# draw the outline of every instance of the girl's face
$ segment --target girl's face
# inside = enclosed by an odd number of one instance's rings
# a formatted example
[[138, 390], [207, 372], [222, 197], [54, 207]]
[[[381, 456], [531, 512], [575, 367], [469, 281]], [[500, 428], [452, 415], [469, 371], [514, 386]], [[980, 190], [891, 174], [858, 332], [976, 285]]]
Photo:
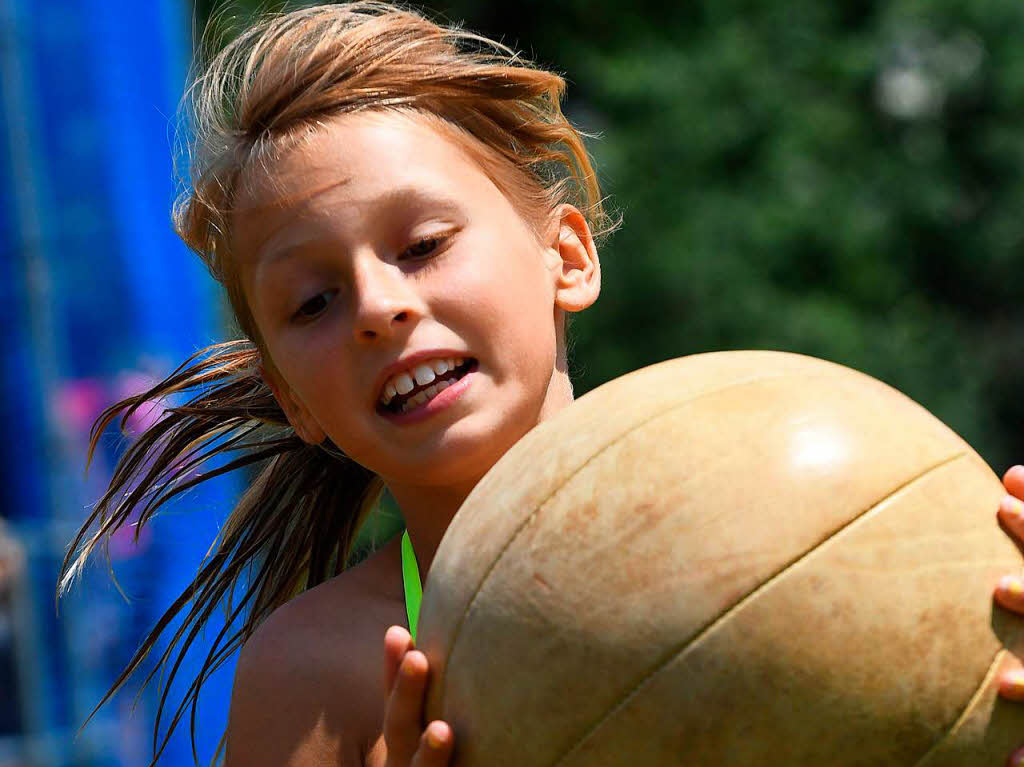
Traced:
[[[539, 243], [513, 206], [460, 146], [420, 118], [395, 113], [367, 112], [336, 117], [245, 185], [232, 221], [233, 248], [244, 293], [272, 362], [263, 373], [299, 434], [310, 443], [329, 438], [350, 457], [393, 484], [443, 485], [476, 480], [525, 432], [573, 399], [565, 370], [561, 311], [580, 311], [596, 299], [599, 288], [598, 261], [586, 222], [576, 208], [563, 204], [553, 215], [543, 242]], [[475, 370], [451, 388], [447, 404], [410, 423], [384, 415], [378, 405], [389, 367], [423, 351], [433, 358], [460, 357], [475, 360]]]

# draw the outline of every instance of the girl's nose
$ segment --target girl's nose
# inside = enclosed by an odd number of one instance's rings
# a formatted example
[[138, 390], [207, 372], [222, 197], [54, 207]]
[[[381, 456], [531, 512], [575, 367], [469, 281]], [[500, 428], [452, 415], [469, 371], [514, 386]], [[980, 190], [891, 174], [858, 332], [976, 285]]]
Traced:
[[373, 254], [363, 258], [357, 258], [354, 268], [355, 309], [354, 330], [357, 341], [370, 341], [380, 337], [387, 337], [410, 326], [420, 313], [417, 295], [399, 266], [387, 263]]

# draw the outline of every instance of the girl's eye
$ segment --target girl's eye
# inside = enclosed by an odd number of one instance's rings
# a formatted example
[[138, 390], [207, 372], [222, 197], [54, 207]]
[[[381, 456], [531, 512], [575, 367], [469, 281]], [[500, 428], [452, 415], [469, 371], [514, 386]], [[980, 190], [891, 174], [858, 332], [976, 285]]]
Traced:
[[326, 308], [328, 301], [326, 297], [335, 291], [326, 291], [315, 296], [299, 307], [294, 316], [299, 321], [307, 321], [315, 319]]
[[444, 241], [448, 237], [443, 236], [434, 236], [421, 239], [405, 251], [406, 254], [411, 254], [413, 258], [422, 257], [428, 255], [435, 250], [440, 243]]

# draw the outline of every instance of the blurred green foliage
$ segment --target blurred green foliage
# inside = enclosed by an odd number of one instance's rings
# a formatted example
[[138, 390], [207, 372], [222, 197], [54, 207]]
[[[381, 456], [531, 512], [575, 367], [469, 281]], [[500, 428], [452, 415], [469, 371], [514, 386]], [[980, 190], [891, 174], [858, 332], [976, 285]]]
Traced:
[[[584, 130], [601, 134], [589, 143], [605, 193], [624, 216], [624, 227], [602, 249], [603, 292], [596, 306], [576, 318], [572, 365], [578, 394], [628, 371], [669, 358], [712, 350], [758, 348], [794, 351], [842, 363], [878, 377], [917, 400], [973, 444], [999, 473], [1024, 458], [1024, 173], [1024, 45], [1024, 4], [994, 0], [835, 0], [708, 0], [684, 3], [526, 0], [510, 3], [455, 1], [415, 4], [441, 23], [455, 21], [517, 49], [570, 81], [564, 110]], [[197, 8], [201, 17], [209, 13], [209, 0]], [[233, 2], [241, 14], [256, 6]]]

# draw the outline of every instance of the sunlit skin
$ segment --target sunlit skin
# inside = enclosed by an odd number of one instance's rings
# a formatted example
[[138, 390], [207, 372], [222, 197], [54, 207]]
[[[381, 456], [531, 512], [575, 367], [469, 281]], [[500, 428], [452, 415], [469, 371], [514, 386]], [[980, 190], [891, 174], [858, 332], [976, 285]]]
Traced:
[[[381, 475], [401, 508], [425, 578], [438, 545], [457, 509], [484, 473], [527, 431], [573, 401], [566, 363], [563, 314], [586, 309], [600, 292], [600, 265], [587, 223], [577, 208], [565, 204], [553, 211], [539, 243], [507, 198], [460, 146], [421, 119], [395, 114], [365, 113], [329, 119], [315, 134], [272, 164], [270, 177], [251, 173], [231, 223], [232, 245], [246, 298], [268, 352], [262, 373], [299, 437], [314, 445], [328, 437], [350, 457]], [[388, 696], [382, 731], [387, 752], [368, 754], [367, 765], [432, 767], [449, 764], [456, 736], [445, 721], [423, 722], [423, 702], [430, 667], [404, 627], [394, 625], [385, 634]], [[398, 427], [375, 412], [376, 385], [383, 367], [412, 352], [434, 348], [459, 350], [480, 362], [472, 388], [450, 407], [417, 424]], [[1024, 540], [1024, 467], [1014, 466], [1003, 478], [1008, 495], [997, 514], [1005, 529], [1018, 543]], [[1002, 579], [994, 598], [1007, 609], [1024, 614], [1024, 584]], [[1024, 680], [1010, 671], [1000, 677], [1000, 693], [1024, 702]], [[383, 195], [405, 186], [430, 199], [381, 201]], [[1010, 765], [1024, 764], [1023, 748], [1010, 758]]]

